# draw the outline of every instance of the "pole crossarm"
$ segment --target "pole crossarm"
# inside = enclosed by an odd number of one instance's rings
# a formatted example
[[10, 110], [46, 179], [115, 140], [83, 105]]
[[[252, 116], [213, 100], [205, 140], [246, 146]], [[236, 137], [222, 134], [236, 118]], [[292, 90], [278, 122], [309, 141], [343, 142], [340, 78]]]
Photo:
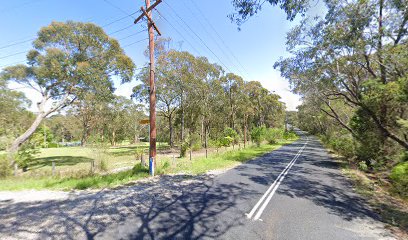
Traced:
[[154, 4], [150, 6], [145, 10], [144, 7], [141, 7], [142, 14], [138, 17], [135, 19], [134, 24], [138, 23], [145, 15], [149, 22], [151, 24], [158, 34], [160, 37], [161, 35], [161, 33], [156, 25], [152, 19], [149, 15], [148, 13], [152, 11], [156, 6], [162, 2], [162, 0], [157, 0]]

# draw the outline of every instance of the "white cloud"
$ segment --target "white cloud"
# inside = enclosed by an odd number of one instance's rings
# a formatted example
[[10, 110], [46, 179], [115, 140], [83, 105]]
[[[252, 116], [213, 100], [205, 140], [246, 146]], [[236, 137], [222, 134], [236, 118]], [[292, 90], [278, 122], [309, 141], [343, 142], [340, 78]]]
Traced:
[[289, 82], [285, 79], [281, 77], [277, 71], [274, 70], [271, 72], [266, 76], [262, 76], [259, 80], [265, 88], [281, 96], [281, 101], [282, 101], [286, 104], [287, 110], [291, 111], [295, 111], [297, 106], [298, 106], [302, 103], [301, 100], [300, 96], [291, 92], [290, 89]]

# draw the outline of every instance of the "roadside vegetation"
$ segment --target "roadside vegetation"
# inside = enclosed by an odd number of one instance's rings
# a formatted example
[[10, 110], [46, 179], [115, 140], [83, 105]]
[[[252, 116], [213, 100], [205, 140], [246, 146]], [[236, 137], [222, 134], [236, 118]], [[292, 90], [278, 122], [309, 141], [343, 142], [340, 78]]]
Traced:
[[[37, 158], [32, 161], [30, 166], [31, 172], [24, 173], [17, 177], [11, 177], [0, 180], [0, 191], [8, 190], [41, 189], [67, 190], [80, 189], [92, 189], [112, 187], [118, 186], [149, 177], [147, 165], [142, 166], [139, 156], [135, 154], [140, 146], [129, 146], [125, 147], [110, 148], [105, 152], [105, 156], [94, 155], [93, 149], [76, 147], [59, 149], [43, 149], [42, 154]], [[211, 170], [221, 170], [229, 168], [259, 156], [277, 149], [283, 145], [288, 144], [296, 140], [297, 136], [292, 133], [281, 134], [271, 145], [266, 140], [266, 136], [261, 136], [261, 142], [259, 147], [257, 143], [248, 143], [244, 149], [242, 143], [235, 147], [227, 145], [221, 149], [211, 148], [208, 157], [194, 153], [192, 160], [188, 157], [178, 158], [174, 158], [163, 154], [159, 154], [158, 163], [156, 174], [160, 175], [167, 174], [177, 174], [181, 173], [190, 175], [203, 174]], [[101, 162], [96, 163], [95, 169], [91, 171], [90, 161], [104, 159], [106, 167], [102, 167]], [[57, 164], [57, 174], [52, 176], [50, 161], [55, 161]], [[52, 155], [61, 149], [59, 156]], [[272, 131], [278, 131], [283, 133], [283, 131], [276, 129]], [[116, 172], [111, 170], [120, 170]]]
[[[273, 67], [281, 71], [281, 76], [289, 80], [292, 87], [292, 91], [301, 95], [303, 101], [296, 112], [289, 114], [292, 122], [300, 128], [318, 136], [326, 146], [345, 158], [347, 171], [363, 190], [374, 184], [379, 192], [371, 189], [367, 192], [386, 207], [378, 209], [392, 209], [385, 214], [407, 232], [407, 208], [395, 203], [400, 202], [407, 206], [408, 192], [408, 28], [408, 10], [406, 1], [387, 1], [383, 0], [351, 1], [339, 1], [326, 1], [324, 5], [326, 11], [315, 17], [304, 14], [310, 6], [308, 1], [282, 5], [280, 1], [266, 1], [273, 5], [277, 5], [287, 13], [288, 19], [300, 18], [299, 24], [288, 33], [286, 45], [291, 56], [279, 60]], [[230, 18], [240, 25], [263, 8], [261, 2], [245, 0], [241, 1], [233, 1], [236, 11]], [[388, 201], [390, 197], [396, 201]]]
[[[146, 155], [149, 129], [146, 125], [149, 87], [148, 80], [149, 72], [148, 63], [137, 67], [120, 46], [119, 42], [105, 33], [101, 27], [91, 23], [68, 22], [53, 22], [39, 30], [37, 39], [33, 40], [33, 49], [27, 53], [27, 63], [5, 67], [0, 73], [0, 144], [1, 183], [1, 189], [40, 188], [66, 189], [110, 186], [145, 177], [147, 173], [144, 166], [134, 166], [144, 155], [144, 163], [149, 162]], [[281, 140], [295, 137], [283, 130], [286, 113], [284, 103], [280, 101], [280, 96], [266, 89], [257, 81], [246, 81], [239, 75], [226, 71], [220, 65], [209, 62], [207, 58], [178, 50], [179, 46], [170, 39], [158, 38], [156, 45], [157, 139], [161, 162], [157, 173], [169, 173], [169, 159], [178, 158], [181, 164], [172, 170], [196, 173], [214, 168], [227, 166], [234, 161], [243, 161], [262, 152], [275, 149], [261, 145], [264, 140], [275, 146], [282, 144]], [[39, 110], [35, 113], [28, 110], [32, 103], [21, 92], [8, 88], [11, 83], [41, 93], [41, 101], [36, 105]], [[125, 84], [135, 78], [137, 82], [128, 98], [115, 95], [114, 78]], [[214, 157], [214, 153], [220, 154], [231, 148], [236, 151], [245, 151], [237, 155], [230, 153], [224, 156]], [[182, 164], [185, 158], [196, 164]], [[264, 139], [269, 130], [273, 139]], [[248, 147], [251, 140], [257, 147]], [[204, 162], [210, 166], [199, 166]]]

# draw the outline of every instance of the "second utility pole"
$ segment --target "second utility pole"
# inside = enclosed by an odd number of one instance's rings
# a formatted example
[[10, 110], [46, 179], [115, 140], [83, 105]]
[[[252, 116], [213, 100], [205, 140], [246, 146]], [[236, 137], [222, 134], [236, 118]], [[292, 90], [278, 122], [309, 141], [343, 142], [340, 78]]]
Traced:
[[135, 25], [139, 20], [145, 16], [147, 18], [149, 39], [150, 72], [149, 77], [149, 96], [150, 110], [149, 121], [150, 127], [149, 136], [149, 171], [151, 176], [154, 176], [154, 172], [156, 164], [156, 97], [155, 78], [154, 49], [155, 51], [154, 34], [155, 29], [160, 36], [161, 34], [157, 27], [153, 21], [151, 11], [163, 0], [158, 0], [152, 5], [150, 5], [150, 0], [145, 0], [146, 6], [146, 11], [142, 6], [141, 8], [142, 14], [134, 21]]

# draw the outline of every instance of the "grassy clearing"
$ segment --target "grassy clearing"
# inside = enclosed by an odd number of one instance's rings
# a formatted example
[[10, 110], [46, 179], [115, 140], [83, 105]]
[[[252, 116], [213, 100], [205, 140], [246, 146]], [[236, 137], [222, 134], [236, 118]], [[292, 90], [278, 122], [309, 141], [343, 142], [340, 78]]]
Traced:
[[[133, 161], [133, 169], [116, 173], [106, 174], [90, 174], [89, 169], [90, 153], [83, 149], [78, 149], [75, 156], [74, 153], [68, 161], [66, 158], [58, 157], [64, 155], [60, 152], [56, 152], [53, 156], [51, 151], [43, 154], [42, 158], [47, 157], [58, 158], [60, 164], [66, 164], [66, 167], [78, 167], [85, 166], [82, 171], [78, 170], [71, 175], [67, 174], [54, 177], [45, 176], [42, 174], [37, 176], [32, 174], [3, 180], [0, 180], [0, 190], [5, 190], [42, 189], [65, 190], [95, 188], [113, 187], [122, 185], [128, 182], [148, 177], [148, 169], [141, 166], [139, 162]], [[197, 157], [190, 161], [189, 158], [176, 159], [174, 163], [170, 158], [161, 158], [156, 169], [156, 174], [167, 174], [178, 173], [199, 174], [204, 173], [210, 170], [229, 168], [279, 148], [296, 140], [297, 139], [281, 141], [272, 145], [261, 145], [260, 147], [252, 146], [244, 149], [210, 154], [208, 158], [202, 157]], [[129, 162], [129, 154], [123, 154], [122, 151], [116, 149], [109, 153], [109, 166], [117, 165], [121, 158], [126, 158]], [[42, 166], [42, 172], [50, 171], [49, 166]], [[119, 153], [121, 154], [115, 155], [111, 153]]]
[[[29, 172], [22, 174], [28, 177], [49, 176], [52, 169], [52, 162], [55, 161], [57, 176], [74, 177], [78, 175], [82, 175], [90, 171], [92, 161], [96, 161], [98, 165], [99, 161], [104, 161], [105, 167], [107, 172], [118, 168], [134, 166], [138, 160], [135, 154], [137, 149], [143, 149], [146, 155], [148, 151], [148, 143], [141, 143], [137, 145], [112, 147], [103, 146], [91, 147], [66, 147], [41, 149], [39, 153], [34, 160], [29, 163]], [[162, 144], [157, 148], [160, 149], [167, 148], [167, 144]]]

